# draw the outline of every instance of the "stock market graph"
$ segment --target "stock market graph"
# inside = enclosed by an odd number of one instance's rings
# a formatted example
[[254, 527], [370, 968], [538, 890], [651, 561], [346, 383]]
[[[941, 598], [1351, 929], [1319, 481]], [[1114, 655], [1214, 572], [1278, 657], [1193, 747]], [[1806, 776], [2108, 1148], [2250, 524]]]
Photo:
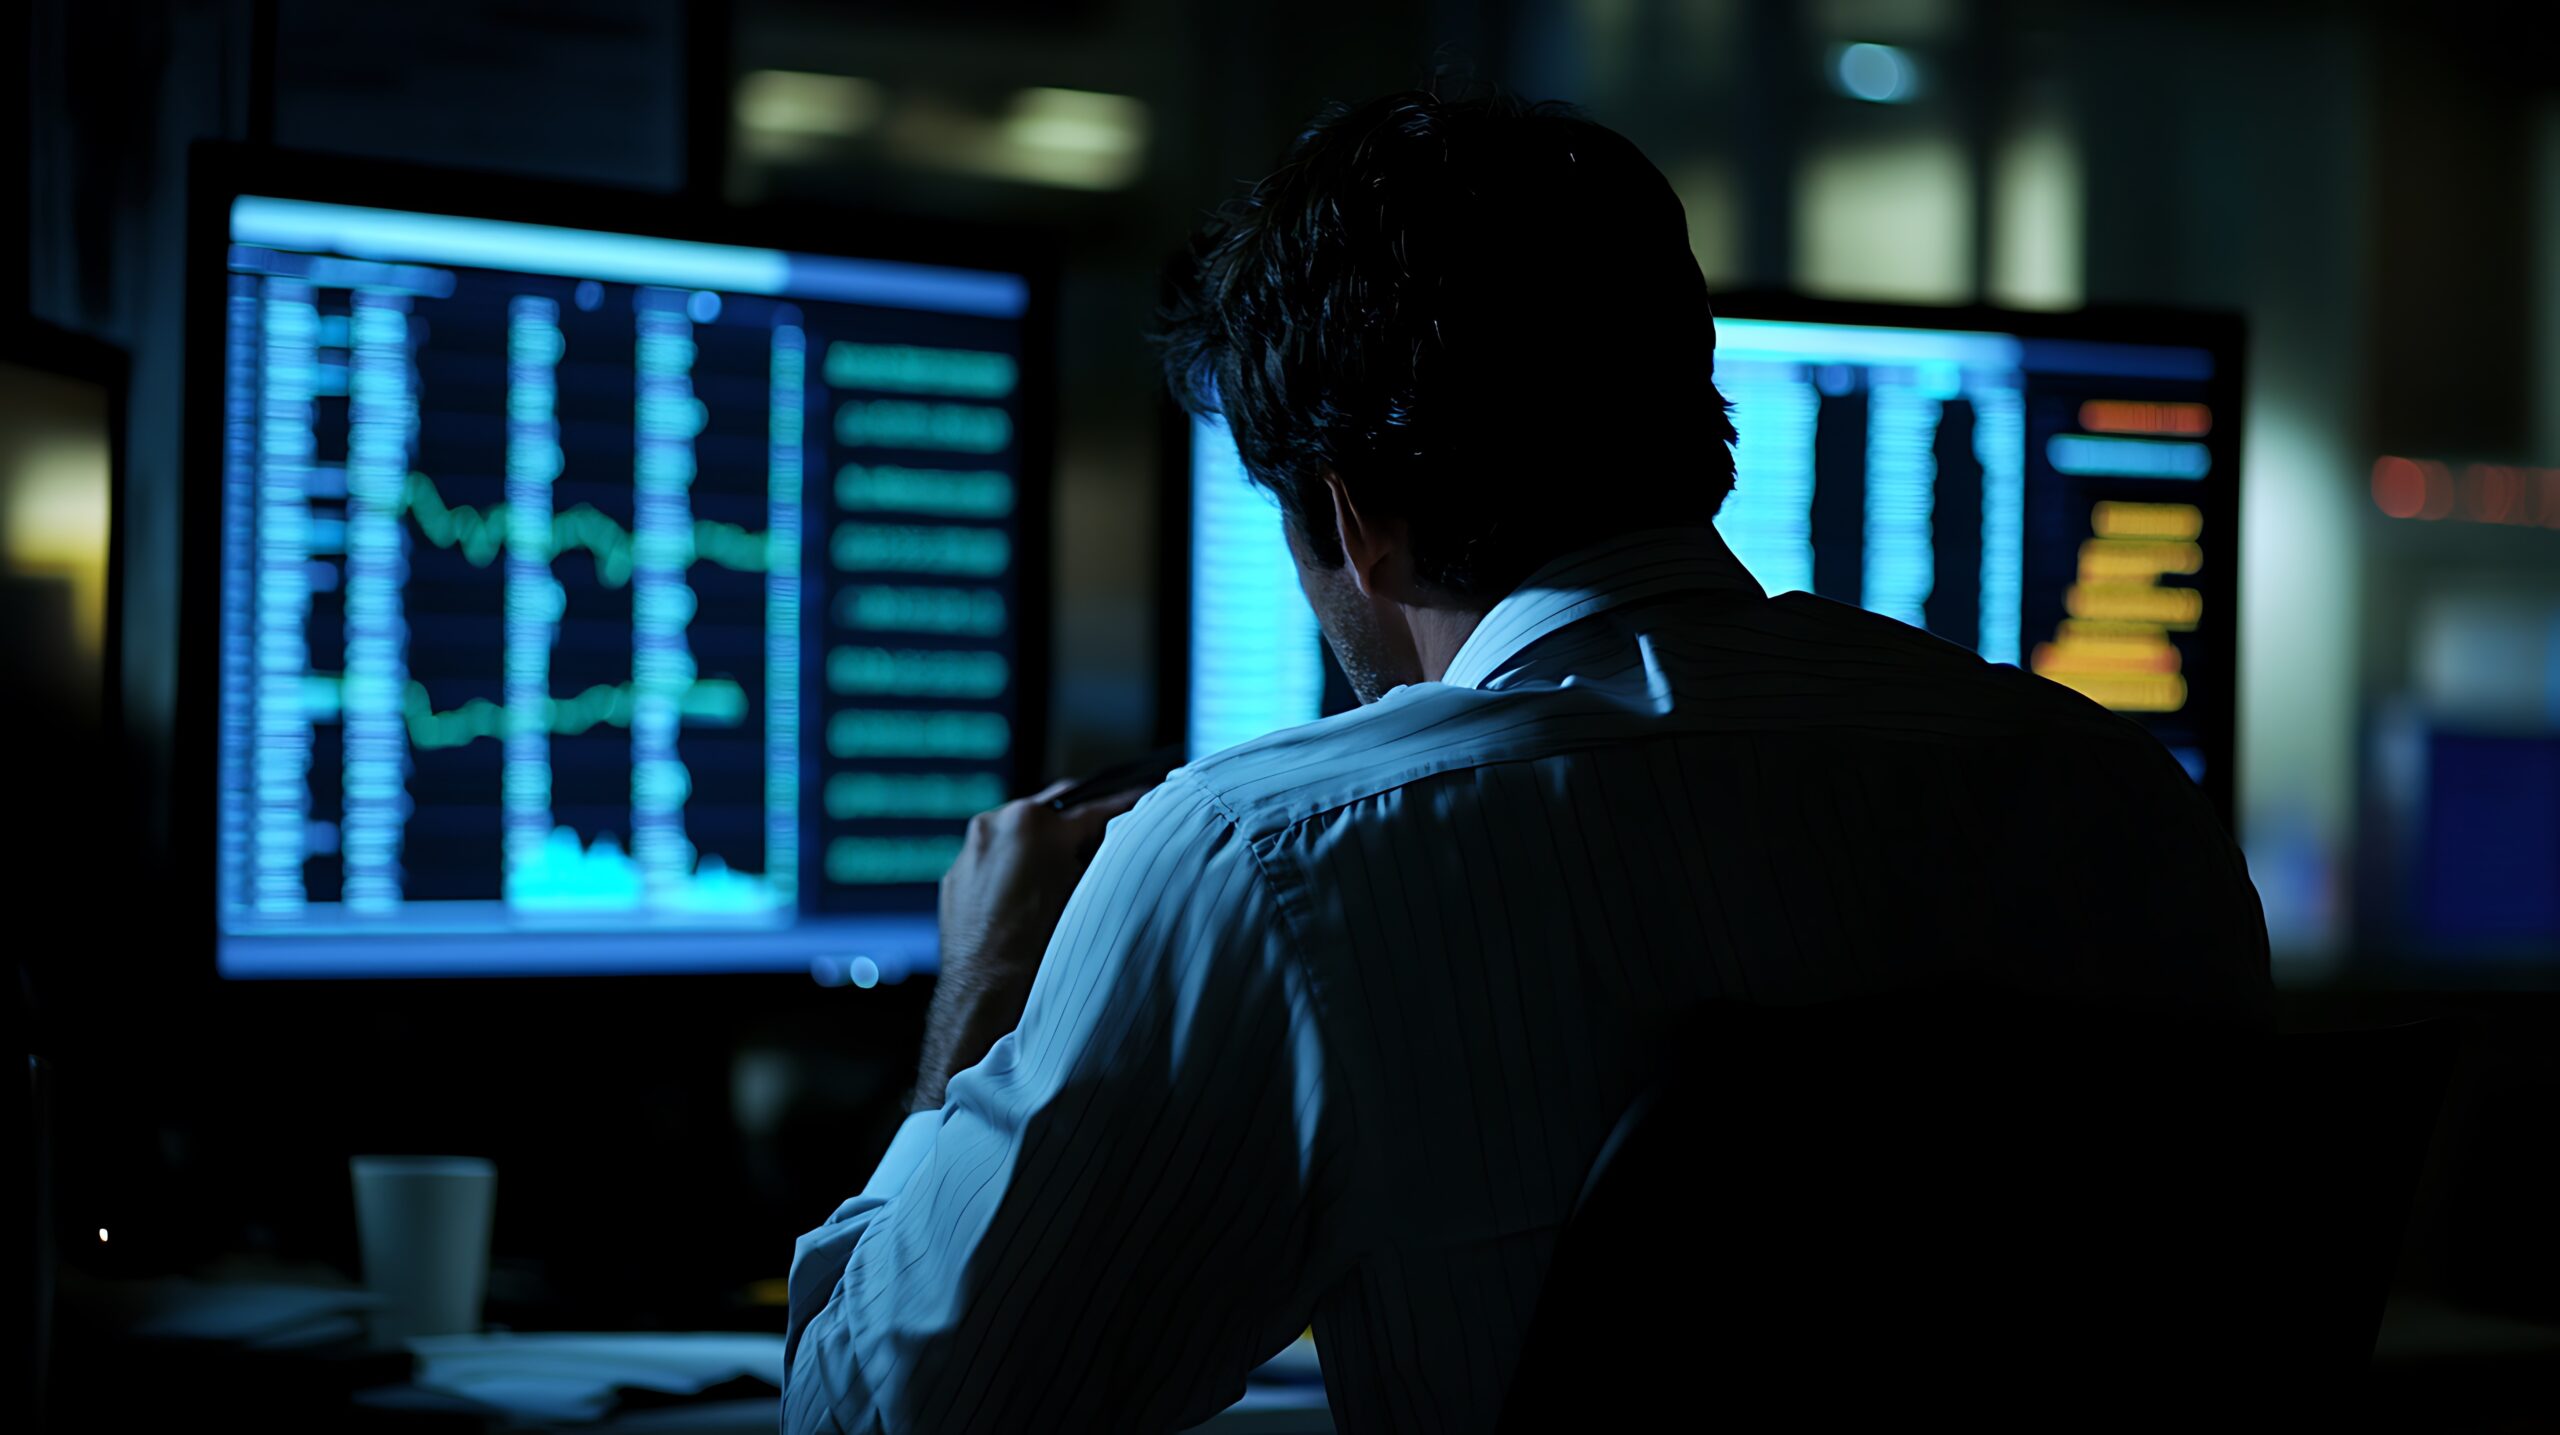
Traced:
[[867, 984], [931, 962], [933, 892], [970, 814], [1003, 801], [1015, 779], [1022, 324], [1030, 296], [1022, 275], [850, 259], [245, 194], [232, 201], [224, 281], [217, 843], [221, 969], [235, 976], [341, 976], [812, 968]]
[[[1716, 519], [1720, 534], [1768, 592], [1811, 591], [1922, 627], [1998, 663], [2021, 665], [2148, 725], [2199, 781], [2228, 764], [2231, 699], [2227, 674], [2234, 613], [2222, 587], [2237, 549], [2212, 524], [2232, 507], [2228, 415], [2217, 429], [2218, 355], [2207, 346], [1895, 325], [1719, 317], [1715, 376], [1737, 426], [1735, 486]], [[1245, 491], [1233, 442], [1213, 417], [1193, 429], [1190, 746], [1203, 753], [1319, 716], [1345, 701], [1323, 687], [1316, 624], [1299, 597], [1274, 506]]]

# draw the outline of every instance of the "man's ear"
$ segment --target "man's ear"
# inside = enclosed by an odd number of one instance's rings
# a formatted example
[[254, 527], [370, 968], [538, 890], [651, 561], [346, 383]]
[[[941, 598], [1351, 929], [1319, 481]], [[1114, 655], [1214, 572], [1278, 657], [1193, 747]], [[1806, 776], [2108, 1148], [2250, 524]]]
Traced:
[[1364, 514], [1337, 473], [1324, 473], [1339, 544], [1354, 581], [1364, 596], [1375, 597], [1383, 590], [1403, 585], [1408, 526], [1402, 519]]

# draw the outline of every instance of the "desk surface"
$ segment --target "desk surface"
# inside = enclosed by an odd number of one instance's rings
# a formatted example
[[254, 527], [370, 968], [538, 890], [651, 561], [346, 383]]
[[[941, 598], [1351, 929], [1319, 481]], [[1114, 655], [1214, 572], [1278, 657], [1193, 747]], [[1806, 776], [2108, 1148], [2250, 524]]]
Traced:
[[[593, 1424], [560, 1428], [598, 1435], [772, 1435], [779, 1420], [778, 1401], [763, 1399], [638, 1411]], [[1195, 1435], [1330, 1435], [1334, 1428], [1321, 1391], [1307, 1387], [1257, 1387], [1231, 1408], [1194, 1429]]]
[[[777, 1400], [751, 1392], [753, 1386], [778, 1387], [781, 1374], [781, 1337], [748, 1333], [646, 1334], [552, 1333], [440, 1337], [411, 1342], [419, 1361], [410, 1387], [372, 1393], [362, 1402], [384, 1410], [431, 1407], [458, 1415], [482, 1410], [509, 1429], [610, 1432], [614, 1435], [713, 1435], [751, 1431], [769, 1435], [778, 1422]], [[1274, 1378], [1254, 1382], [1236, 1404], [1196, 1429], [1219, 1435], [1320, 1435], [1333, 1429], [1322, 1386], [1304, 1378], [1314, 1370], [1311, 1343], [1268, 1366]], [[634, 1405], [626, 1396], [673, 1401]]]

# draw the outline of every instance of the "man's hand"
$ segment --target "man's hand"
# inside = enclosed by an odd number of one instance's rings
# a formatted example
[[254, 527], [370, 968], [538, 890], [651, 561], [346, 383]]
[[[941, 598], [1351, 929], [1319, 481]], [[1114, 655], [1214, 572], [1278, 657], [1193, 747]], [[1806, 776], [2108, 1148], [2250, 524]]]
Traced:
[[940, 972], [930, 1007], [924, 1049], [911, 1110], [939, 1108], [949, 1076], [978, 1062], [999, 1038], [1018, 1023], [1035, 973], [1069, 897], [1100, 845], [1106, 822], [1133, 806], [1145, 792], [1141, 787], [1054, 812], [1048, 802], [1073, 784], [1063, 782], [971, 819], [960, 855], [940, 883]]

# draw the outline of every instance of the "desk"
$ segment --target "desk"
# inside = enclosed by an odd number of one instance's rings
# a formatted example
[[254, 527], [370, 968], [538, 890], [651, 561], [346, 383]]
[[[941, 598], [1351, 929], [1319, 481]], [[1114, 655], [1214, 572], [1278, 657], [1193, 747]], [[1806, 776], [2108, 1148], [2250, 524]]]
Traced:
[[[546, 1431], [594, 1435], [771, 1435], [778, 1425], [782, 1338], [774, 1332], [492, 1334], [422, 1339], [401, 1350], [373, 1351], [363, 1341], [360, 1313], [373, 1299], [353, 1287], [281, 1283], [164, 1281], [84, 1292], [83, 1310], [115, 1319], [81, 1323], [63, 1350], [52, 1405], [56, 1428], [167, 1428], [195, 1424], [342, 1435], [376, 1431], [415, 1435], [470, 1435]], [[1310, 1342], [1303, 1340], [1267, 1366], [1235, 1405], [1197, 1428], [1212, 1435], [1327, 1435], [1333, 1429]]]
[[[703, 1334], [526, 1334], [428, 1338], [411, 1343], [419, 1361], [409, 1385], [358, 1393], [357, 1405], [390, 1423], [431, 1421], [438, 1426], [611, 1435], [688, 1435], [771, 1434], [779, 1418], [778, 1400], [762, 1391], [778, 1387], [782, 1371], [781, 1338], [770, 1334], [707, 1333]], [[1333, 1429], [1322, 1386], [1303, 1379], [1313, 1367], [1311, 1346], [1287, 1353], [1230, 1408], [1195, 1429], [1215, 1435], [1325, 1435]]]
[[[767, 1399], [635, 1412], [590, 1425], [570, 1427], [587, 1435], [773, 1435], [779, 1418], [778, 1402]], [[1194, 1435], [1330, 1435], [1334, 1428], [1321, 1391], [1307, 1387], [1258, 1387], [1228, 1410], [1192, 1430]]]
[[2375, 1347], [2368, 1416], [2375, 1430], [2517, 1432], [2560, 1430], [2560, 1324], [2512, 1319], [2473, 1310], [2422, 1293], [2397, 1292], [2387, 1307]]

